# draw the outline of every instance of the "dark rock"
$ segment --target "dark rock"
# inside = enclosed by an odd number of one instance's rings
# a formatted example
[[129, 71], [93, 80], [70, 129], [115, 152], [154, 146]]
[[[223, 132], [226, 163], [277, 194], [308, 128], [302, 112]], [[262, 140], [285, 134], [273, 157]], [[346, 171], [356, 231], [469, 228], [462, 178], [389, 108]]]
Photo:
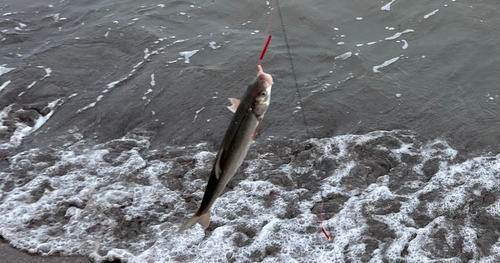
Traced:
[[391, 136], [381, 136], [383, 137], [379, 137], [365, 144], [368, 146], [383, 146], [389, 149], [397, 149], [401, 147], [401, 143], [398, 139]]
[[442, 191], [436, 189], [426, 193], [419, 195], [418, 198], [420, 202], [420, 205], [433, 202], [441, 198], [442, 196]]
[[387, 238], [393, 239], [397, 238], [393, 230], [388, 227], [388, 225], [382, 222], [373, 219], [369, 219], [367, 220], [369, 236], [373, 237], [381, 241], [383, 241]]
[[264, 201], [264, 207], [268, 208], [272, 206], [273, 205], [275, 200], [276, 200], [278, 195], [273, 191], [272, 191], [269, 193], [270, 194], [263, 197]]
[[252, 252], [249, 257], [252, 261], [253, 262], [262, 262], [263, 258], [262, 252], [260, 250], [256, 250]]
[[429, 181], [439, 170], [439, 167], [440, 163], [439, 159], [435, 158], [434, 158], [425, 162], [422, 169], [427, 180], [425, 181]]
[[284, 216], [283, 217], [279, 217], [282, 218], [289, 219], [297, 217], [300, 213], [299, 207], [297, 202], [295, 201], [289, 201], [286, 208], [286, 212]]
[[295, 184], [293, 182], [286, 173], [281, 172], [277, 172], [270, 174], [265, 180], [270, 182], [275, 185], [283, 187], [291, 187]]
[[415, 212], [410, 215], [413, 219], [418, 227], [421, 228], [425, 227], [426, 226], [431, 222], [434, 220], [434, 219], [426, 215], [426, 210], [422, 209], [417, 209]]
[[376, 239], [370, 237], [366, 237], [366, 240], [363, 242], [366, 244], [364, 253], [363, 254], [361, 258], [361, 262], [369, 262], [372, 258], [372, 254], [379, 246], [379, 241]]
[[316, 163], [315, 162], [314, 170], [316, 171], [318, 176], [320, 180], [325, 178], [333, 174], [333, 173], [338, 166], [338, 164], [335, 160], [326, 158], [325, 158], [320, 161]]
[[[343, 204], [350, 198], [347, 196], [340, 195], [334, 194], [327, 196], [323, 202], [323, 220], [328, 220], [337, 214], [343, 207]], [[319, 216], [321, 212], [321, 202], [317, 202], [319, 203], [315, 203], [313, 207], [311, 208], [311, 212]]]
[[244, 234], [249, 238], [253, 238], [257, 234], [257, 230], [251, 228], [245, 225], [238, 225], [235, 229], [235, 231], [240, 232]]
[[477, 240], [478, 246], [484, 256], [487, 256], [491, 254], [492, 245], [496, 243], [500, 237], [500, 218], [492, 216], [488, 214], [484, 211], [484, 212], [474, 215], [472, 220], [473, 224], [478, 231], [478, 235]]
[[183, 189], [183, 180], [182, 178], [185, 173], [183, 173], [181, 169], [177, 169], [174, 173], [167, 173], [159, 175], [158, 178], [162, 184], [163, 185], [173, 191], [179, 191]]
[[405, 154], [407, 153], [402, 153], [401, 157], [401, 161], [407, 164], [411, 165], [415, 165], [419, 163], [419, 156], [415, 155]]
[[281, 251], [281, 246], [278, 244], [270, 244], [272, 245], [267, 245], [265, 249], [266, 255], [267, 256], [274, 256]]
[[391, 167], [389, 164], [383, 161], [363, 161], [349, 171], [349, 175], [342, 178], [341, 183], [343, 185], [350, 190], [354, 189], [358, 189], [362, 190], [369, 186], [370, 184], [375, 183], [378, 177], [388, 174]]
[[364, 206], [365, 210], [367, 206], [371, 206], [370, 209], [372, 214], [379, 215], [386, 215], [392, 213], [398, 213], [400, 210], [401, 205], [401, 201], [397, 200], [378, 200], [370, 205], [366, 204]]

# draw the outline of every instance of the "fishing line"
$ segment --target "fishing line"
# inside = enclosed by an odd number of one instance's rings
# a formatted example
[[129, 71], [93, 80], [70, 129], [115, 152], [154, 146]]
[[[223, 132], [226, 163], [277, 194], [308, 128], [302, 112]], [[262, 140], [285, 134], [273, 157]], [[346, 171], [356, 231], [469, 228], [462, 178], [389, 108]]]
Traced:
[[267, 41], [264, 46], [263, 50], [261, 54], [259, 62], [259, 67], [262, 63], [262, 61], [269, 45], [270, 41], [272, 36], [269, 34], [270, 28], [272, 21], [272, 9], [273, 11], [272, 7], [271, 10], [269, 12], [269, 18], [266, 33]]
[[299, 105], [300, 105], [304, 123], [306, 127], [306, 132], [309, 139], [311, 138], [310, 135], [308, 126], [304, 111], [304, 108], [302, 102], [302, 98], [300, 92], [293, 60], [289, 43], [287, 37], [285, 26], [283, 20], [279, 2], [279, 0], [276, 0], [276, 3], [281, 23], [281, 25], [284, 37], [288, 52], [291, 65], [294, 78], [295, 82], [296, 91], [299, 99]]
[[[299, 99], [299, 105], [300, 105], [304, 123], [305, 125], [308, 138], [310, 141], [311, 137], [309, 131], [307, 120], [305, 115], [304, 108], [302, 102], [302, 98], [300, 92], [298, 83], [295, 69], [291, 52], [291, 49], [289, 44], [283, 19], [280, 7], [279, 0], [276, 0], [276, 4], [281, 23], [281, 25], [284, 37], [288, 52], [294, 78], [295, 82], [296, 91]], [[325, 236], [328, 241], [331, 241], [331, 238], [327, 233], [323, 227], [323, 192], [321, 188], [321, 198], [322, 200], [320, 212], [320, 226], [321, 230]], [[268, 29], [269, 31], [269, 26]]]

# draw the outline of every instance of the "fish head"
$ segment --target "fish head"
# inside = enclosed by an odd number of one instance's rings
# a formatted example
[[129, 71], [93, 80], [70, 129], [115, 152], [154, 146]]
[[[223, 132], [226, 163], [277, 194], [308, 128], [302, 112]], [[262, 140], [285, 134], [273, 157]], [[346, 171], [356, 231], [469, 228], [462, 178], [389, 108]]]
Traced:
[[268, 83], [269, 87], [269, 88], [274, 84], [273, 79], [271, 75], [264, 72], [261, 65], [258, 66], [259, 71], [256, 78], [259, 78]]
[[259, 71], [254, 82], [252, 86], [252, 92], [254, 96], [253, 110], [256, 116], [260, 117], [264, 115], [270, 103], [271, 90], [273, 83], [273, 79], [271, 75], [264, 72], [259, 65]]
[[271, 75], [266, 73], [262, 70], [262, 68], [259, 64], [259, 71], [254, 82], [254, 83], [258, 85], [255, 85], [256, 97], [256, 101], [260, 104], [264, 104], [269, 105], [270, 100], [271, 90], [273, 83], [273, 79]]

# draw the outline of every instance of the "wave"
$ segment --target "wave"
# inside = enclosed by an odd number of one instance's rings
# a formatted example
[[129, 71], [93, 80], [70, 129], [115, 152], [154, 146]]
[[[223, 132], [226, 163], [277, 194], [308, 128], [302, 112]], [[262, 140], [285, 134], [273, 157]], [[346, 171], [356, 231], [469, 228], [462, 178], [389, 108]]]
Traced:
[[[497, 227], [500, 223], [499, 181], [500, 177], [499, 156], [485, 155], [473, 158], [462, 157], [443, 140], [424, 141], [411, 131], [377, 131], [362, 135], [347, 135], [303, 141], [283, 138], [266, 138], [254, 143], [244, 163], [212, 208], [212, 223], [206, 232], [199, 225], [182, 233], [176, 233], [180, 226], [198, 207], [215, 157], [215, 150], [205, 143], [183, 146], [168, 146], [158, 149], [151, 148], [147, 131], [136, 130], [122, 138], [99, 144], [86, 140], [75, 130], [66, 136], [64, 146], [29, 149], [8, 158], [9, 163], [0, 176], [0, 235], [17, 248], [46, 255], [58, 253], [65, 255], [78, 254], [87, 255], [98, 262], [117, 260], [124, 262], [259, 261], [337, 262], [378, 260], [423, 262], [472, 260], [476, 262], [497, 262], [500, 258], [500, 242]], [[319, 219], [321, 203], [324, 203], [323, 225], [334, 241], [329, 243], [320, 231]]]

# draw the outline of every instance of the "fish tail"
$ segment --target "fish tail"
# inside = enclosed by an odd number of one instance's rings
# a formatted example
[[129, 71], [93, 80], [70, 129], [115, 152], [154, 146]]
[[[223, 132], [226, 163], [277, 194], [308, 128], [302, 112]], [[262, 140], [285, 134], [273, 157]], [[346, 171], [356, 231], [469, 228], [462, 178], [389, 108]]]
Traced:
[[207, 211], [206, 213], [200, 214], [197, 213], [192, 217], [184, 224], [183, 224], [179, 230], [180, 233], [186, 229], [191, 227], [197, 223], [200, 223], [203, 227], [205, 229], [209, 227], [211, 215], [210, 211]]

